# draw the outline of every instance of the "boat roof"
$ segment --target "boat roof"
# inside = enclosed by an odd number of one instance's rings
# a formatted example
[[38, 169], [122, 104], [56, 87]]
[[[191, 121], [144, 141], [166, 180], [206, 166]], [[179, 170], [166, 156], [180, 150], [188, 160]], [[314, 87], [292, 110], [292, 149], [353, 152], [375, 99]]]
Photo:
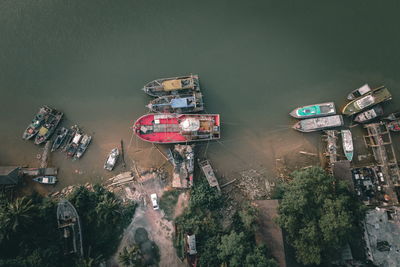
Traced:
[[179, 108], [190, 107], [194, 106], [195, 101], [194, 97], [188, 97], [184, 98], [176, 98], [171, 100], [171, 107], [174, 108]]
[[356, 101], [355, 100], [355, 104], [359, 109], [363, 109], [373, 104], [374, 104], [375, 100], [374, 96], [370, 95], [368, 95], [364, 97]]
[[49, 130], [45, 127], [41, 127], [39, 131], [39, 135], [45, 135], [48, 131]]
[[49, 182], [49, 178], [47, 177], [43, 177], [42, 180], [43, 183], [48, 183]]
[[368, 84], [366, 84], [364, 85], [358, 89], [359, 93], [362, 94], [362, 95], [367, 93], [371, 91], [371, 89]]

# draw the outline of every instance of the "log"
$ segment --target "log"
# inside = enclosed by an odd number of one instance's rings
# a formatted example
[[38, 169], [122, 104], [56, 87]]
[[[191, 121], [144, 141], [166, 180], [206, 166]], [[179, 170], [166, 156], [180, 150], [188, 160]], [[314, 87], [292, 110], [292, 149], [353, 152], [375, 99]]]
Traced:
[[315, 153], [312, 153], [304, 151], [299, 151], [300, 154], [311, 156], [319, 156]]

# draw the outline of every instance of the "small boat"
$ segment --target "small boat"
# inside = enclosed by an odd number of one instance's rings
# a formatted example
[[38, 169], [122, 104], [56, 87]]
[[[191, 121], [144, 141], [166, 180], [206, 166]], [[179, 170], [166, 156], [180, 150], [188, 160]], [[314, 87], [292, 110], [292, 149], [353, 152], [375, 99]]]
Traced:
[[383, 118], [383, 119], [392, 121], [400, 119], [400, 110], [399, 112], [395, 112], [388, 115], [387, 117]]
[[396, 120], [394, 120], [388, 123], [387, 126], [389, 130], [395, 132], [399, 132], [400, 130], [400, 119]]
[[375, 89], [373, 90], [361, 97], [357, 99], [353, 100], [346, 105], [345, 106], [342, 111], [343, 114], [349, 116], [358, 113], [367, 108], [373, 106], [382, 102], [390, 100], [392, 98], [391, 94], [388, 89], [384, 87], [379, 87], [381, 88]]
[[116, 163], [119, 156], [119, 152], [118, 148], [117, 148], [112, 149], [112, 150], [108, 156], [104, 165], [104, 168], [109, 171], [112, 171]]
[[33, 181], [43, 184], [54, 184], [58, 181], [57, 180], [56, 176], [42, 176], [34, 178], [33, 177]]
[[49, 115], [44, 124], [39, 130], [39, 131], [35, 138], [35, 144], [38, 145], [44, 142], [50, 138], [55, 131], [63, 116], [63, 113], [55, 110], [53, 110]]
[[35, 116], [29, 125], [24, 132], [22, 136], [23, 139], [28, 140], [30, 139], [37, 134], [40, 128], [43, 124], [47, 118], [48, 114], [50, 114], [52, 110], [52, 109], [46, 106], [44, 106], [40, 108], [38, 113]]
[[220, 138], [220, 116], [217, 114], [179, 114], [173, 113], [167, 114], [164, 113], [160, 114], [148, 114], [141, 117], [134, 123], [133, 130], [137, 136], [144, 141], [155, 143], [184, 143], [198, 141], [202, 141], [215, 140]]
[[78, 129], [79, 129], [77, 125], [73, 125], [75, 126], [71, 126], [68, 132], [64, 143], [62, 147], [62, 150], [65, 151], [68, 149]]
[[354, 150], [353, 144], [352, 135], [350, 130], [342, 130], [341, 132], [343, 147], [344, 153], [346, 157], [349, 161], [352, 161]]
[[68, 134], [68, 129], [64, 127], [63, 127], [57, 131], [57, 137], [55, 139], [51, 149], [51, 152], [53, 152], [59, 148], [65, 140]]
[[352, 91], [347, 97], [348, 100], [353, 100], [362, 96], [371, 91], [373, 91], [372, 90], [367, 83], [361, 87]]
[[311, 132], [325, 129], [343, 126], [344, 123], [343, 118], [341, 115], [334, 115], [332, 116], [323, 117], [317, 118], [313, 118], [301, 120], [296, 123], [293, 127], [293, 129], [303, 132]]
[[299, 107], [290, 112], [290, 115], [296, 118], [302, 119], [303, 118], [310, 118], [334, 115], [336, 114], [336, 110], [335, 105], [333, 102], [328, 102], [326, 103], [325, 103], [310, 105]]
[[157, 113], [185, 113], [198, 112], [203, 111], [204, 107], [202, 95], [199, 91], [190, 95], [174, 95], [164, 96], [156, 98], [149, 103], [146, 107], [150, 109], [150, 111]]
[[77, 129], [77, 130], [73, 138], [66, 151], [68, 157], [73, 157], [77, 150], [80, 144], [80, 142], [82, 138], [82, 134], [80, 129]]
[[82, 139], [74, 157], [78, 159], [82, 157], [85, 152], [91, 141], [92, 137], [86, 134], [85, 134]]
[[199, 80], [198, 75], [190, 75], [188, 76], [184, 76], [158, 79], [150, 82], [145, 85], [143, 89], [148, 95], [156, 97], [168, 95], [175, 95], [183, 93], [191, 92], [196, 91], [200, 91], [199, 84]]
[[381, 105], [377, 105], [370, 109], [360, 113], [355, 116], [354, 121], [361, 123], [365, 123], [370, 121], [378, 117], [383, 115], [384, 112], [382, 107]]

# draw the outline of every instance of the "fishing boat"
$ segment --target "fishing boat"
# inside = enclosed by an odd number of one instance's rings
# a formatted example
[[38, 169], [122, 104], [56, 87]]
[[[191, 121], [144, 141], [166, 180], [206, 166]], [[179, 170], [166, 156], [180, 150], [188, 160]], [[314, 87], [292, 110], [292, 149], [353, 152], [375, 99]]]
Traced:
[[44, 124], [39, 130], [39, 131], [35, 138], [35, 144], [38, 145], [44, 142], [50, 138], [55, 131], [63, 116], [63, 113], [55, 110], [53, 110], [49, 115]]
[[73, 157], [75, 154], [80, 144], [80, 142], [83, 136], [81, 130], [78, 128], [73, 138], [66, 151], [68, 157]]
[[400, 119], [396, 120], [394, 120], [388, 123], [387, 126], [389, 130], [395, 132], [399, 132], [400, 130]]
[[133, 127], [134, 132], [141, 140], [153, 143], [183, 143], [195, 141], [203, 141], [219, 139], [220, 137], [220, 116], [217, 114], [178, 114], [174, 113], [168, 114], [163, 113], [161, 114], [148, 114], [141, 117], [136, 121]]
[[362, 96], [372, 91], [368, 84], [363, 85], [363, 86], [352, 91], [347, 97], [348, 100], [353, 100]]
[[64, 242], [64, 253], [66, 254], [75, 253], [79, 254], [83, 257], [83, 252], [82, 233], [79, 215], [78, 214], [74, 206], [68, 201], [62, 198], [57, 205], [57, 219], [58, 227], [61, 231]]
[[384, 118], [383, 119], [392, 121], [400, 119], [400, 110], [399, 112], [395, 112], [390, 114]]
[[350, 130], [343, 130], [341, 131], [342, 141], [344, 153], [346, 157], [349, 161], [352, 161], [354, 150], [353, 144], [352, 135]]
[[43, 184], [54, 184], [58, 181], [57, 180], [56, 176], [42, 176], [34, 178], [33, 177], [33, 181]]
[[119, 156], [119, 152], [118, 148], [117, 148], [112, 149], [112, 150], [108, 156], [104, 165], [104, 168], [109, 171], [112, 171], [116, 163]]
[[64, 127], [63, 127], [57, 131], [57, 137], [55, 139], [51, 149], [51, 152], [53, 152], [59, 148], [65, 140], [68, 134], [68, 129]]
[[68, 132], [64, 143], [62, 147], [62, 150], [65, 151], [68, 149], [78, 129], [79, 129], [77, 125], [73, 125], [75, 126], [71, 126]]
[[86, 134], [85, 134], [82, 139], [74, 157], [78, 159], [82, 157], [85, 152], [91, 141], [92, 137]]
[[149, 103], [146, 107], [150, 109], [150, 111], [157, 113], [185, 113], [198, 112], [203, 111], [204, 107], [202, 94], [199, 92], [188, 95], [174, 95], [164, 96], [156, 98]]
[[156, 97], [168, 95], [175, 95], [190, 92], [196, 91], [200, 91], [199, 84], [199, 80], [198, 75], [191, 75], [187, 76], [184, 76], [158, 79], [150, 82], [145, 85], [143, 89], [148, 95]]
[[341, 115], [334, 115], [332, 116], [323, 117], [317, 118], [313, 118], [301, 120], [296, 123], [293, 127], [293, 129], [303, 132], [311, 132], [331, 128], [343, 126], [344, 123], [343, 118]]
[[44, 106], [40, 108], [38, 112], [33, 119], [24, 132], [22, 136], [23, 139], [28, 140], [30, 139], [37, 134], [41, 126], [42, 126], [46, 119], [49, 113], [50, 114], [52, 110], [52, 109], [47, 106]]
[[358, 114], [356, 116], [354, 119], [354, 121], [361, 123], [365, 123], [370, 121], [378, 117], [383, 115], [384, 112], [382, 107], [381, 105], [377, 105], [372, 108]]
[[305, 118], [310, 118], [334, 115], [336, 114], [336, 110], [335, 105], [333, 102], [328, 102], [326, 103], [316, 104], [304, 106], [299, 107], [290, 112], [290, 115], [296, 118], [302, 119]]
[[384, 87], [379, 87], [381, 88], [375, 89], [373, 90], [361, 97], [351, 101], [343, 108], [342, 113], [345, 115], [349, 116], [358, 113], [367, 108], [373, 106], [382, 102], [390, 100], [392, 98], [391, 94], [388, 89]]

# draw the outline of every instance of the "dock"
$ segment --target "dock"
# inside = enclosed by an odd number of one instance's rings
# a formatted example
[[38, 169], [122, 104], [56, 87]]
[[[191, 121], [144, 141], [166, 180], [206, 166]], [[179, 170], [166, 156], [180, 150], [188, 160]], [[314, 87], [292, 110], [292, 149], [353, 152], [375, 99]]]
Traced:
[[199, 161], [199, 165], [207, 180], [211, 188], [212, 187], [216, 187], [220, 193], [221, 189], [218, 182], [218, 181], [212, 168], [211, 165], [208, 160], [203, 160], [205, 161]]
[[334, 163], [338, 161], [338, 146], [337, 142], [338, 138], [338, 131], [336, 130], [326, 130], [324, 135], [323, 138], [326, 143], [326, 151], [324, 154], [327, 158], [329, 163], [328, 164], [328, 168], [331, 173], [332, 173], [332, 167]]

